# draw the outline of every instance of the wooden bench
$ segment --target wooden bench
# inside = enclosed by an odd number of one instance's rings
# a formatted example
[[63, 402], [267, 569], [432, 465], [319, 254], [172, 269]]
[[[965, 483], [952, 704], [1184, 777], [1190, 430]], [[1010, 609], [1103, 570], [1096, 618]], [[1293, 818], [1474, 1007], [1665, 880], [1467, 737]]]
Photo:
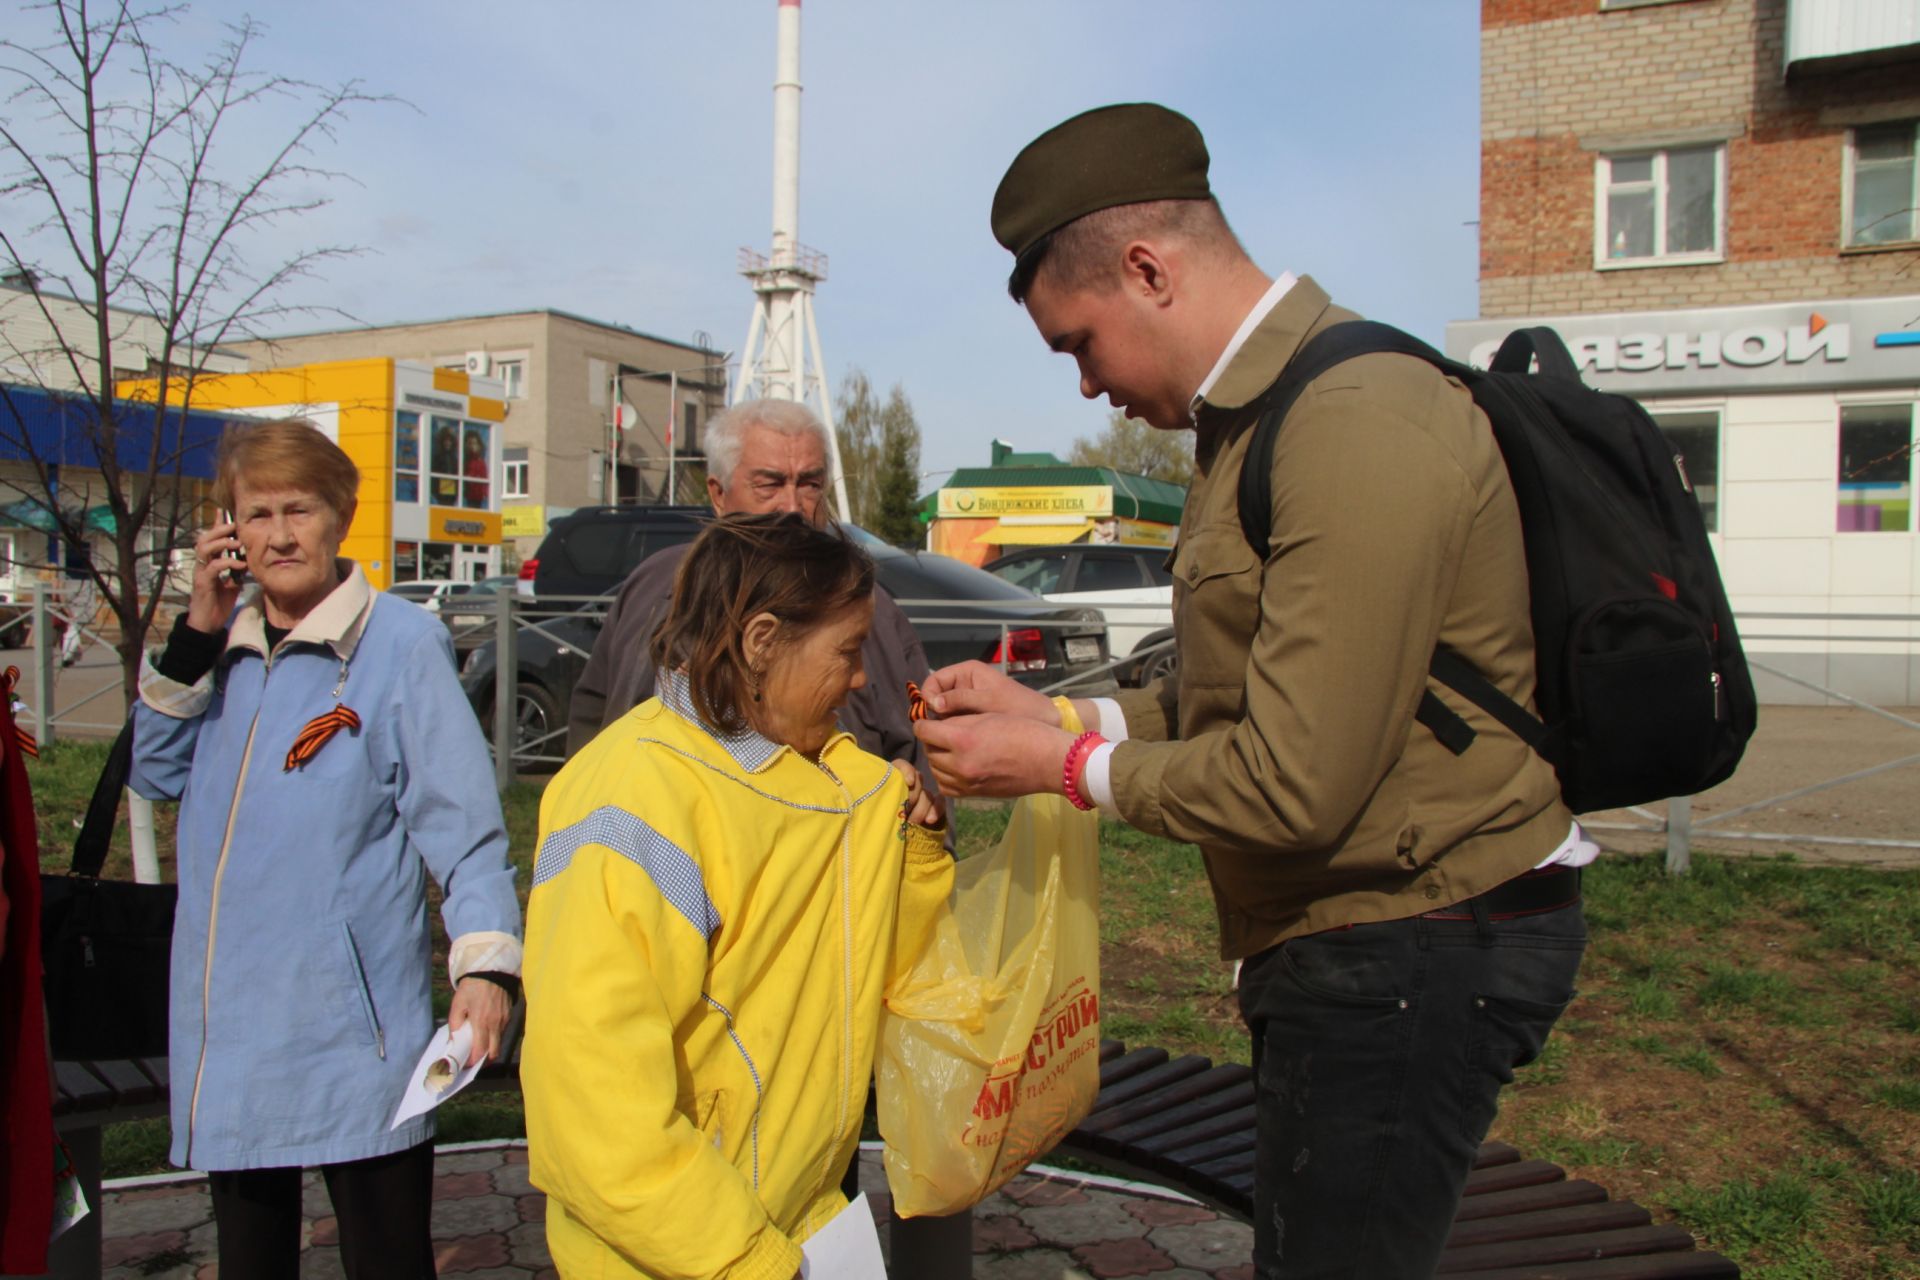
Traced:
[[[1645, 1280], [1739, 1276], [1736, 1264], [1716, 1253], [1701, 1251], [1682, 1227], [1654, 1225], [1646, 1208], [1613, 1199], [1595, 1182], [1568, 1179], [1564, 1171], [1501, 1142], [1482, 1146], [1438, 1271], [1457, 1280]], [[1108, 1039], [1100, 1050], [1101, 1089], [1092, 1113], [1058, 1149], [1137, 1180], [1180, 1190], [1242, 1221], [1250, 1220], [1255, 1139], [1253, 1078], [1249, 1068], [1153, 1048], [1132, 1048]], [[166, 1114], [170, 1079], [165, 1058], [127, 1062], [56, 1062], [56, 1124], [70, 1147], [90, 1204], [99, 1206], [101, 1176], [100, 1133], [102, 1125]], [[966, 1220], [896, 1224], [895, 1249], [940, 1256], [947, 1273], [964, 1275], [972, 1257]], [[53, 1276], [98, 1278], [100, 1270], [99, 1216], [96, 1212], [63, 1236], [50, 1260]], [[476, 1087], [517, 1089], [516, 1061], [484, 1068]]]
[[[1437, 1273], [1461, 1280], [1521, 1280], [1527, 1276], [1571, 1280], [1659, 1280], [1663, 1278], [1739, 1276], [1738, 1266], [1717, 1253], [1699, 1250], [1690, 1233], [1675, 1225], [1654, 1225], [1649, 1211], [1631, 1202], [1612, 1200], [1604, 1188], [1587, 1180], [1569, 1180], [1563, 1169], [1543, 1160], [1529, 1160], [1508, 1144], [1491, 1142], [1481, 1147]], [[1244, 1222], [1251, 1218], [1255, 1139], [1254, 1086], [1251, 1069], [1239, 1064], [1216, 1065], [1198, 1054], [1174, 1057], [1159, 1048], [1128, 1049], [1118, 1041], [1101, 1042], [1101, 1086], [1094, 1110], [1058, 1149], [1136, 1179], [1183, 1191]]]

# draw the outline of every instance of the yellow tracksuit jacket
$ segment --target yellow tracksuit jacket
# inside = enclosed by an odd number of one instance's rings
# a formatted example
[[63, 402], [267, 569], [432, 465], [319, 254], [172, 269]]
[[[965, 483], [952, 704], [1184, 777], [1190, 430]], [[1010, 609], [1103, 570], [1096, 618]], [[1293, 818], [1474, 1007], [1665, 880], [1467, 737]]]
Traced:
[[548, 1246], [568, 1279], [703, 1277], [788, 1280], [800, 1266], [800, 1242], [845, 1205], [837, 1180], [857, 1146], [884, 994], [923, 949], [952, 886], [952, 863], [937, 838], [917, 828], [900, 834], [905, 785], [894, 770], [840, 733], [814, 761], [751, 732], [717, 736], [692, 714], [683, 678], [665, 677], [661, 692], [606, 729], [553, 779], [545, 793], [526, 931], [524, 977], [528, 1010], [521, 1067], [533, 1182], [548, 1194]]

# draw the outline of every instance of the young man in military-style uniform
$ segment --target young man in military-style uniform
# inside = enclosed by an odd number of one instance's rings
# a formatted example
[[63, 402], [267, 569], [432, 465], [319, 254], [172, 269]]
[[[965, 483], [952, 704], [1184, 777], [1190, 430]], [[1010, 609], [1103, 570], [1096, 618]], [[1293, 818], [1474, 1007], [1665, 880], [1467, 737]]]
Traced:
[[[1172, 562], [1178, 675], [1141, 690], [1074, 704], [1090, 734], [1069, 735], [1052, 703], [980, 663], [935, 672], [927, 691], [942, 718], [918, 725], [936, 775], [952, 795], [1062, 793], [1149, 832], [1200, 846], [1216, 898], [1224, 959], [1243, 960], [1239, 999], [1253, 1039], [1257, 1082], [1256, 1263], [1259, 1276], [1422, 1276], [1432, 1273], [1502, 1084], [1536, 1054], [1570, 995], [1585, 940], [1577, 868], [1596, 854], [1561, 801], [1552, 767], [1481, 711], [1427, 677], [1435, 646], [1449, 645], [1508, 695], [1530, 706], [1535, 672], [1523, 547], [1516, 502], [1488, 424], [1465, 390], [1422, 361], [1397, 355], [1363, 355], [1312, 380], [1287, 418], [1273, 455], [1271, 552], [1262, 563], [1240, 529], [1236, 491], [1260, 399], [1311, 334], [1353, 317], [1307, 277], [1267, 277], [1235, 240], [1209, 190], [1207, 148], [1192, 122], [1161, 106], [1134, 104], [1091, 110], [1044, 133], [1016, 157], [993, 199], [992, 230], [1016, 260], [1010, 288], [1051, 348], [1076, 360], [1083, 390], [1161, 429], [1195, 431], [1197, 469]], [[1429, 689], [1478, 731], [1472, 749], [1454, 755], [1413, 717]]]

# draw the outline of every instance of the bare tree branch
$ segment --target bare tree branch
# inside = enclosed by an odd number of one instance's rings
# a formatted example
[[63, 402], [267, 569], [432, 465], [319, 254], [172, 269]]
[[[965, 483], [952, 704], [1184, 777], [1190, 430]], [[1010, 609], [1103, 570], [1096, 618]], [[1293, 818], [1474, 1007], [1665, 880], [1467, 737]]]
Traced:
[[[12, 389], [0, 384], [0, 446], [26, 466], [12, 488], [23, 489], [63, 543], [87, 545], [88, 509], [102, 506], [112, 515], [112, 563], [91, 562], [87, 569], [120, 622], [124, 685], [132, 696], [139, 657], [168, 577], [171, 551], [202, 514], [202, 498], [185, 465], [196, 444], [190, 426], [197, 379], [223, 365], [222, 344], [295, 314], [335, 311], [286, 301], [290, 286], [361, 250], [337, 244], [305, 249], [258, 267], [245, 252], [259, 232], [322, 210], [349, 176], [316, 161], [357, 107], [398, 101], [352, 81], [329, 87], [252, 67], [264, 30], [249, 18], [234, 24], [214, 47], [189, 59], [168, 58], [155, 39], [185, 7], [124, 1], [48, 0], [27, 10], [45, 20], [43, 44], [18, 35], [0, 40], [0, 265], [14, 287], [0, 290], [0, 360], [52, 399], [67, 425], [57, 445], [34, 433], [31, 410]], [[277, 143], [252, 160], [236, 163], [242, 130], [291, 103], [298, 112]], [[116, 384], [131, 372], [146, 378], [138, 403], [116, 397]], [[42, 328], [53, 337], [45, 349], [16, 335]]]

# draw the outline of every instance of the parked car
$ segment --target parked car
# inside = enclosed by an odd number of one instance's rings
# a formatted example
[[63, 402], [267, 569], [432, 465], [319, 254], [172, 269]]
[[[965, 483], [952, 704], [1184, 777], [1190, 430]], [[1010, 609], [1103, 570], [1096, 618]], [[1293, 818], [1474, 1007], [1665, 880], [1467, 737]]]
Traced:
[[387, 589], [390, 594], [420, 605], [435, 613], [441, 612], [444, 602], [449, 598], [463, 594], [470, 590], [473, 584], [468, 582], [440, 580], [420, 580], [393, 584]]
[[513, 593], [516, 589], [517, 578], [513, 575], [495, 575], [465, 585], [467, 589], [443, 599], [438, 611], [442, 620], [451, 632], [456, 653], [462, 654], [481, 643], [492, 634], [484, 628], [494, 620], [493, 600], [502, 592]]
[[552, 523], [535, 556], [522, 562], [517, 577], [517, 591], [525, 597], [599, 595], [617, 586], [634, 567], [658, 549], [692, 540], [712, 512], [705, 506], [604, 506], [578, 509]]
[[[879, 585], [898, 601], [914, 623], [933, 668], [972, 658], [1001, 663], [1018, 680], [1039, 688], [1100, 668], [1108, 661], [1106, 626], [1095, 609], [1061, 607], [950, 557], [901, 551], [856, 528], [853, 532], [875, 560]], [[553, 734], [537, 754], [559, 756], [573, 688], [599, 634], [602, 607], [566, 597], [612, 595], [641, 557], [619, 563], [601, 552], [610, 545], [650, 553], [698, 534], [699, 522], [682, 520], [678, 512], [703, 509], [653, 508], [666, 519], [629, 516], [641, 507], [577, 512], [557, 522], [541, 546], [529, 626], [516, 632], [516, 741], [529, 744]], [[496, 657], [491, 637], [466, 654], [461, 679], [484, 727], [492, 726]], [[1081, 695], [1110, 692], [1113, 681], [1099, 676], [1074, 686]], [[581, 532], [598, 524], [600, 533]]]
[[1116, 658], [1141, 654], [1140, 660], [1118, 669], [1124, 683], [1144, 684], [1178, 669], [1171, 624], [1172, 576], [1166, 565], [1168, 551], [1160, 547], [1087, 544], [1073, 544], [1025, 549], [1001, 556], [982, 566], [986, 571], [1056, 602], [1087, 605], [1100, 609], [1107, 623], [1111, 649]]

